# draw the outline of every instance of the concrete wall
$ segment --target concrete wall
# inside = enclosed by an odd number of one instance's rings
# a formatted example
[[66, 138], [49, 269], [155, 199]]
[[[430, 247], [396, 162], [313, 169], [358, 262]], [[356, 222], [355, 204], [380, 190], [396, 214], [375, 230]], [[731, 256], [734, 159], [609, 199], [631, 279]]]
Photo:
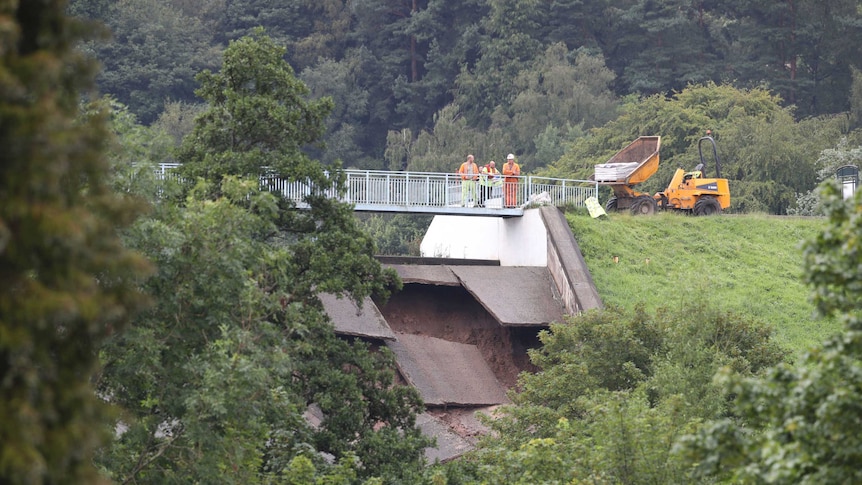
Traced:
[[569, 281], [564, 266], [554, 245], [549, 245], [548, 258], [548, 270], [561, 296], [565, 308], [566, 314], [571, 315], [580, 313], [582, 309], [579, 303], [572, 284]]
[[593, 308], [602, 308], [602, 303], [579, 248], [563, 215], [554, 207], [544, 207], [537, 209], [527, 209], [522, 217], [502, 218], [439, 215], [435, 216], [420, 246], [421, 256], [432, 257], [499, 261], [500, 266], [532, 266], [547, 267], [563, 300], [567, 313], [574, 314]]
[[598, 293], [581, 252], [564, 215], [558, 209], [551, 207], [542, 207], [540, 211], [549, 235], [548, 254], [548, 269], [561, 295], [567, 314], [576, 314], [591, 309], [600, 308], [604, 305]]
[[438, 257], [460, 259], [479, 259], [498, 260], [501, 266], [547, 266], [548, 236], [544, 223], [538, 210], [526, 210], [523, 217], [504, 218], [494, 217], [436, 215], [424, 236], [420, 250], [422, 257]]

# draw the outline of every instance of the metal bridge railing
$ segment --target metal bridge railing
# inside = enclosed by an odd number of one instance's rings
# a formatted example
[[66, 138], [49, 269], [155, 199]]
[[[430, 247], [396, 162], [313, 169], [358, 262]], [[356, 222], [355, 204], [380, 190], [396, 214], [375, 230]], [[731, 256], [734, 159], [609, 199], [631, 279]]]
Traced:
[[[354, 205], [356, 211], [447, 213], [459, 213], [520, 215], [524, 207], [533, 204], [583, 207], [587, 198], [598, 196], [598, 185], [592, 181], [528, 176], [517, 177], [515, 207], [509, 208], [503, 207], [504, 182], [500, 180], [491, 185], [485, 207], [478, 207], [477, 201], [468, 200], [466, 205], [462, 204], [462, 181], [459, 174], [368, 170], [343, 170], [346, 177], [345, 192], [339, 196], [335, 190], [326, 190], [325, 195], [338, 198]], [[313, 187], [307, 183], [285, 179], [276, 175], [261, 176], [261, 187], [294, 201], [299, 208], [307, 208], [304, 198], [312, 193]], [[161, 164], [155, 172], [159, 178], [171, 177], [171, 171], [179, 164]], [[477, 182], [477, 192], [483, 185]]]
[[529, 202], [534, 199], [541, 199], [542, 194], [546, 194], [550, 199], [552, 204], [559, 207], [566, 206], [585, 207], [585, 202], [589, 197], [594, 197], [598, 198], [598, 184], [594, 181], [527, 176], [525, 186], [525, 200]]

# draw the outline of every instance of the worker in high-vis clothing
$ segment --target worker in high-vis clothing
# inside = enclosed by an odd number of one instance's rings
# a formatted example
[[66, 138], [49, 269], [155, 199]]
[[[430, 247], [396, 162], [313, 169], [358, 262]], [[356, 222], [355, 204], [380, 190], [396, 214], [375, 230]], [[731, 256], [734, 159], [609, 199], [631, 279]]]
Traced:
[[517, 197], [518, 181], [521, 174], [520, 166], [516, 163], [514, 154], [511, 153], [507, 155], [507, 162], [503, 164], [502, 173], [504, 177], [504, 189], [505, 207], [517, 207]]
[[494, 188], [500, 185], [502, 181], [500, 174], [495, 165], [495, 161], [491, 160], [481, 169], [480, 182], [480, 205], [487, 206], [487, 201], [492, 197]]
[[467, 207], [470, 202], [474, 203], [478, 201], [477, 187], [476, 185], [479, 178], [480, 170], [474, 159], [473, 155], [469, 154], [466, 161], [460, 165], [458, 172], [461, 176], [462, 184], [462, 206]]

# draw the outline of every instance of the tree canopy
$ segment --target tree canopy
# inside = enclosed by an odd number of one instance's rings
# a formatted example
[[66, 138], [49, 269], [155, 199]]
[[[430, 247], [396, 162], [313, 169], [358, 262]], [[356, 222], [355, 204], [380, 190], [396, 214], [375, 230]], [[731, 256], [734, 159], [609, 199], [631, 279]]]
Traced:
[[31, 2], [1, 1], [0, 8], [0, 105], [0, 282], [0, 440], [0, 481], [7, 483], [94, 483], [100, 480], [92, 463], [95, 450], [111, 435], [107, 425], [110, 414], [102, 398], [94, 392], [92, 380], [98, 369], [98, 352], [105, 340], [124, 330], [132, 314], [146, 302], [137, 283], [150, 270], [144, 258], [122, 245], [117, 229], [127, 226], [140, 211], [134, 200], [113, 192], [109, 177], [107, 116], [95, 106], [89, 116], [79, 116], [80, 95], [92, 92], [95, 64], [73, 48], [84, 39], [85, 26], [65, 16], [63, 2]]
[[[717, 143], [722, 176], [730, 179], [733, 206], [740, 211], [758, 211], [782, 214], [795, 203], [795, 194], [808, 190], [816, 181], [815, 162], [824, 145], [832, 146], [840, 141], [845, 125], [844, 119], [840, 117], [794, 122], [792, 111], [781, 106], [780, 99], [768, 91], [760, 88], [739, 90], [727, 85], [720, 86], [710, 85], [691, 85], [670, 97], [659, 95], [631, 100], [623, 105], [622, 114], [616, 119], [592, 131], [591, 136], [576, 140], [568, 151], [546, 172], [561, 177], [568, 174], [585, 179], [593, 172], [594, 164], [603, 163], [640, 135], [661, 134], [661, 160], [658, 172], [637, 189], [652, 194], [665, 188], [674, 170], [679, 167], [689, 170], [699, 163], [698, 140], [710, 129]], [[711, 152], [706, 152], [707, 166], [711, 172], [715, 165]]]
[[539, 372], [521, 374], [518, 393], [513, 393], [513, 405], [499, 410], [489, 424], [496, 433], [486, 438], [466, 460], [477, 465], [482, 483], [555, 483], [577, 481], [608, 483], [691, 483], [690, 464], [674, 450], [675, 442], [698, 428], [700, 422], [728, 416], [731, 408], [730, 396], [712, 381], [712, 376], [725, 365], [741, 375], [758, 375], [787, 358], [787, 353], [773, 341], [772, 330], [763, 323], [703, 306], [692, 308], [661, 309], [652, 314], [641, 309], [629, 312], [613, 308], [584, 314], [539, 334], [543, 345], [529, 353]]
[[[655, 97], [672, 99], [698, 85], [725, 97], [726, 89], [768, 93], [787, 118], [738, 123], [732, 116], [720, 131], [714, 126], [692, 126], [699, 134], [709, 129], [725, 135], [735, 126], [741, 138], [753, 131], [756, 135], [740, 146], [739, 161], [752, 166], [728, 174], [736, 201], [731, 210], [784, 213], [795, 205], [795, 194], [813, 190], [816, 154], [835, 145], [834, 129], [848, 136], [858, 127], [854, 96], [853, 73], [862, 67], [855, 51], [862, 38], [859, 7], [853, 0], [805, 0], [768, 5], [736, 0], [684, 2], [677, 0], [643, 1], [604, 1], [418, 0], [305, 1], [217, 0], [126, 0], [114, 4], [97, 0], [71, 0], [70, 12], [105, 22], [113, 31], [113, 42], [91, 46], [105, 66], [99, 85], [148, 125], [177, 103], [194, 104], [193, 77], [201, 69], [214, 69], [222, 49], [263, 26], [316, 99], [332, 97], [336, 107], [329, 112], [322, 140], [330, 150], [305, 145], [302, 150], [329, 167], [341, 160], [352, 168], [381, 169], [411, 166], [450, 166], [470, 153], [488, 152], [488, 159], [515, 152], [528, 172], [579, 154], [568, 147], [626, 110], [630, 103]], [[460, 147], [464, 141], [458, 133], [433, 133], [440, 119], [464, 117], [464, 127], [478, 134], [466, 149], [429, 152], [427, 160], [387, 162], [388, 153], [426, 144], [418, 140], [427, 132], [442, 146]], [[637, 134], [677, 137], [679, 132], [656, 132], [672, 122], [646, 119]], [[631, 141], [632, 132], [612, 146], [618, 150]], [[691, 118], [689, 124], [714, 120]], [[558, 174], [569, 179], [578, 172]], [[509, 146], [495, 144], [502, 138]]]
[[308, 89], [296, 78], [269, 37], [259, 30], [228, 47], [220, 73], [202, 73], [200, 92], [211, 101], [184, 142], [177, 157], [184, 162], [178, 181], [198, 180], [193, 187], [186, 186], [183, 199], [167, 201], [151, 218], [142, 219], [126, 233], [127, 243], [152, 259], [159, 271], [144, 283], [157, 305], [136, 319], [130, 330], [111, 339], [102, 351], [104, 368], [99, 389], [122, 409], [118, 441], [100, 455], [100, 464], [115, 480], [153, 483], [178, 482], [264, 483], [283, 479], [296, 468], [328, 476], [406, 480], [420, 472], [428, 439], [422, 436], [414, 421], [423, 404], [415, 389], [395, 384], [393, 357], [384, 349], [372, 352], [367, 343], [338, 338], [318, 296], [327, 292], [362, 303], [371, 295], [385, 299], [400, 284], [392, 270], [384, 271], [374, 257], [374, 243], [360, 228], [349, 206], [310, 190], [307, 211], [285, 211], [280, 197], [259, 186], [261, 176], [276, 168], [293, 181], [337, 188], [338, 171], [325, 172], [320, 164], [298, 151], [301, 144], [318, 142], [329, 100], [307, 101]]
[[311, 101], [305, 99], [309, 93], [307, 86], [296, 78], [292, 68], [283, 60], [285, 49], [278, 46], [258, 28], [253, 35], [232, 42], [224, 54], [224, 60], [220, 72], [215, 73], [205, 70], [196, 77], [202, 86], [195, 92], [207, 102], [208, 108], [200, 115], [192, 133], [185, 140], [177, 155], [182, 175], [193, 179], [197, 177], [216, 183], [226, 175], [258, 176], [270, 171], [303, 180], [307, 177], [318, 184], [326, 184], [322, 168], [302, 150], [305, 146], [320, 142], [325, 126], [323, 121], [332, 108], [332, 100], [327, 98]]

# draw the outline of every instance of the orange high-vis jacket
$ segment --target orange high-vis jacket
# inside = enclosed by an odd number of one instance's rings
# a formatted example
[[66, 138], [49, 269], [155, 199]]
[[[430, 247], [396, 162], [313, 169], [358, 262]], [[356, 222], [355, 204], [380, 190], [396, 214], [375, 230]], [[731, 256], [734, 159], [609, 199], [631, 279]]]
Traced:
[[504, 176], [520, 176], [520, 168], [519, 164], [513, 162], [511, 168], [508, 162], [503, 164], [503, 168], [502, 172]]
[[[478, 180], [479, 172], [478, 165], [474, 162], [466, 162], [462, 163], [458, 171], [461, 175], [462, 180]], [[472, 172], [472, 177], [468, 172], [468, 166], [473, 165]]]

